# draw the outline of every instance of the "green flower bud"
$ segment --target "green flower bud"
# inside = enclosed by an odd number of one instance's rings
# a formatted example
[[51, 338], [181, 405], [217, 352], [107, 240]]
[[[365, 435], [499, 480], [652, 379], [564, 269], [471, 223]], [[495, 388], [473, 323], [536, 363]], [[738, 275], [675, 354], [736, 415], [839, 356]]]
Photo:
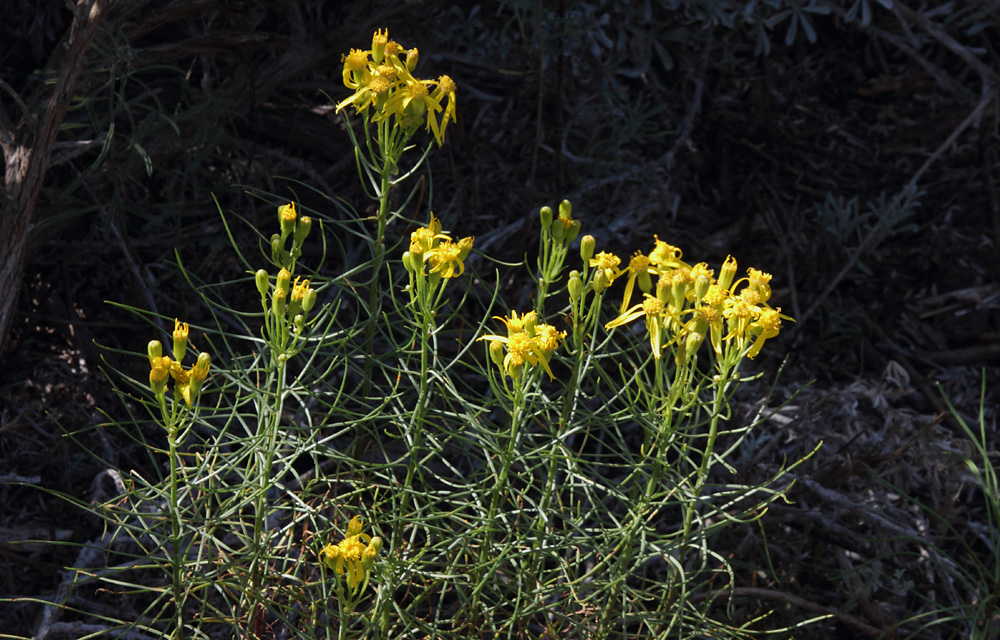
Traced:
[[579, 271], [573, 270], [569, 273], [567, 286], [571, 302], [578, 301], [583, 292], [584, 288]]
[[538, 320], [538, 316], [534, 311], [524, 314], [523, 318], [523, 330], [528, 336], [533, 337], [536, 335], [536, 329]]
[[402, 262], [404, 267], [408, 272], [413, 273], [417, 270], [414, 265], [413, 254], [409, 251], [405, 251], [402, 256]]
[[581, 257], [584, 263], [588, 263], [592, 257], [593, 257], [596, 245], [596, 241], [594, 237], [588, 234], [581, 239], [580, 252]]
[[551, 232], [553, 239], [557, 242], [562, 243], [565, 237], [567, 229], [564, 225], [561, 220], [554, 223], [551, 228]]
[[652, 289], [652, 282], [650, 274], [648, 270], [644, 270], [639, 273], [637, 277], [637, 281], [639, 285], [641, 291], [648, 294]]
[[202, 352], [199, 355], [196, 363], [190, 372], [189, 391], [192, 402], [197, 399], [202, 387], [203, 383], [207, 378], [209, 372], [210, 362], [210, 357], [208, 353]]
[[147, 353], [151, 368], [154, 364], [155, 359], [162, 357], [162, 344], [157, 340], [152, 340], [147, 345]]
[[[683, 349], [685, 361], [689, 360], [691, 357], [695, 355], [704, 340], [704, 333], [691, 333], [686, 336], [684, 343], [684, 349]], [[680, 350], [678, 350], [678, 355], [680, 354]]]
[[502, 370], [505, 357], [503, 345], [500, 341], [490, 341], [488, 345], [488, 350], [491, 361]]
[[598, 269], [594, 274], [591, 286], [593, 290], [596, 294], [600, 294], [607, 286], [608, 283], [603, 269]]
[[255, 283], [258, 291], [262, 297], [266, 295], [269, 287], [269, 277], [267, 271], [263, 269], [259, 269], [255, 275]]
[[542, 206], [539, 212], [541, 223], [543, 230], [547, 230], [551, 227], [553, 219], [553, 213], [552, 209], [548, 206]]
[[656, 289], [656, 298], [665, 305], [669, 304], [671, 301], [671, 280], [665, 277], [661, 277], [657, 280]]
[[298, 314], [294, 317], [293, 322], [295, 329], [298, 334], [301, 334], [303, 331], [305, 319], [302, 314]]
[[298, 246], [301, 246], [311, 231], [312, 221], [311, 217], [303, 216], [298, 220], [293, 237], [293, 243]]
[[277, 316], [283, 316], [286, 310], [287, 296], [287, 289], [278, 288], [274, 290], [272, 297], [272, 311]]
[[567, 245], [572, 243], [580, 233], [582, 227], [582, 223], [577, 220], [573, 220], [569, 228], [566, 233], [565, 242]]
[[[361, 558], [362, 566], [366, 572], [370, 571], [373, 567], [376, 561], [382, 546], [382, 541], [378, 536], [372, 538], [372, 540], [362, 553]], [[376, 540], [378, 543], [376, 546]]]
[[291, 281], [291, 274], [286, 268], [282, 268], [277, 277], [277, 281], [276, 288], [285, 290], [287, 291], [289, 289], [289, 285]]
[[700, 274], [695, 281], [694, 285], [695, 297], [695, 305], [699, 304], [711, 285], [711, 277], [705, 274]]
[[559, 213], [558, 217], [561, 219], [570, 219], [572, 214], [572, 206], [570, 200], [563, 200], [559, 206]]
[[306, 291], [302, 304], [302, 308], [306, 313], [310, 312], [315, 305], [317, 300], [317, 291], [311, 288]]

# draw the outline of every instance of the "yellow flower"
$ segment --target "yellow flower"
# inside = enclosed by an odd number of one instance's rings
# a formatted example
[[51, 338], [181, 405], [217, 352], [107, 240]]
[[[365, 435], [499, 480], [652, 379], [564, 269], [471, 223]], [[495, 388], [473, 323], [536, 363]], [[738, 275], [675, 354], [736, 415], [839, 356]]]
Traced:
[[647, 256], [637, 251], [630, 260], [629, 264], [627, 268], [628, 274], [628, 279], [626, 283], [625, 291], [620, 309], [620, 315], [625, 313], [631, 300], [634, 289], [634, 284], [638, 281], [641, 292], [648, 294], [652, 289], [652, 283], [650, 275], [650, 261]]
[[682, 255], [682, 251], [678, 248], [663, 241], [659, 240], [658, 236], [654, 235], [654, 248], [649, 255], [649, 259], [652, 264], [662, 268], [677, 268], [688, 265], [681, 260]]
[[371, 52], [375, 64], [381, 64], [383, 60], [388, 40], [387, 30], [378, 29], [373, 35]]
[[770, 282], [772, 277], [771, 274], [765, 273], [753, 268], [748, 268], [749, 280], [749, 287], [760, 295], [760, 302], [767, 302], [771, 295], [771, 291]]
[[[315, 291], [310, 288], [310, 281], [307, 279], [299, 283], [300, 277], [296, 276], [294, 283], [292, 286], [289, 298], [288, 315], [293, 316], [297, 314], [307, 306], [306, 299]], [[305, 309], [307, 312], [311, 309]]]
[[419, 228], [411, 233], [411, 241], [409, 250], [411, 254], [421, 256], [425, 253], [433, 249], [439, 239], [449, 238], [446, 234], [441, 234], [441, 223], [431, 212], [431, 219], [427, 226]]
[[363, 522], [360, 516], [356, 516], [349, 522], [344, 540], [335, 545], [329, 544], [321, 551], [320, 556], [321, 561], [338, 576], [346, 575], [347, 585], [352, 592], [357, 590], [358, 586], [365, 580], [373, 565], [378, 552], [382, 547], [382, 542], [380, 538], [370, 536], [362, 532]]
[[645, 294], [643, 302], [627, 310], [617, 318], [606, 324], [608, 330], [624, 325], [642, 316], [646, 318], [647, 330], [649, 334], [651, 347], [654, 358], [659, 359], [664, 344], [663, 339], [664, 320], [663, 316], [665, 309], [664, 303], [656, 297]]
[[691, 310], [693, 317], [685, 326], [687, 333], [699, 333], [703, 337], [706, 332], [710, 332], [710, 341], [717, 356], [721, 358], [723, 354], [722, 347], [722, 340], [723, 318], [719, 308], [704, 303]]
[[506, 345], [507, 353], [499, 367], [507, 375], [516, 379], [521, 376], [524, 365], [537, 366], [541, 365], [551, 379], [555, 379], [549, 364], [550, 355], [558, 348], [559, 340], [565, 337], [565, 332], [560, 332], [550, 325], [537, 323], [537, 314], [533, 311], [524, 314], [519, 318], [516, 311], [508, 318], [495, 318], [504, 322], [508, 330], [508, 336], [492, 335], [483, 336], [477, 339], [490, 341], [490, 356], [495, 363], [499, 358], [493, 345], [497, 343]]
[[171, 360], [169, 357], [153, 357], [151, 361], [150, 380], [150, 385], [155, 395], [159, 396], [165, 392], [167, 379], [169, 377]]
[[545, 354], [550, 354], [558, 348], [559, 340], [565, 338], [566, 332], [558, 331], [553, 325], [543, 324], [536, 327], [536, 337], [537, 343], [541, 351]]
[[440, 242], [437, 246], [424, 254], [424, 260], [430, 263], [430, 274], [438, 273], [444, 278], [452, 278], [461, 275], [464, 271], [464, 264], [460, 256], [462, 249], [459, 245], [452, 242], [450, 238], [446, 238]]
[[428, 126], [432, 131], [438, 143], [439, 147], [443, 145], [444, 134], [448, 123], [456, 118], [456, 99], [457, 85], [448, 75], [441, 75], [437, 82], [437, 86], [428, 98], [440, 107], [442, 99], [447, 98], [447, 102], [443, 109], [444, 110], [440, 124], [432, 113], [428, 111]]
[[170, 375], [174, 380], [174, 392], [175, 398], [182, 397], [188, 407], [192, 406], [193, 399], [191, 391], [191, 372], [183, 369], [182, 365], [175, 361], [170, 362]]
[[406, 78], [386, 101], [379, 115], [373, 117], [373, 121], [381, 121], [393, 115], [401, 119], [408, 130], [415, 130], [426, 115], [429, 124], [435, 118], [434, 114], [442, 109], [440, 102], [432, 97], [427, 87], [434, 82], [416, 79], [412, 77]]
[[189, 325], [186, 323], [182, 323], [177, 319], [175, 319], [175, 325], [173, 333], [173, 356], [177, 361], [181, 361], [184, 357], [186, 350], [189, 333]]
[[621, 262], [620, 258], [613, 254], [602, 251], [589, 260], [589, 267], [595, 267], [599, 270], [594, 274], [593, 288], [596, 293], [600, 293], [604, 288], [611, 285], [621, 272], [618, 266]]
[[761, 313], [759, 318], [748, 326], [747, 332], [756, 336], [752, 345], [747, 354], [749, 358], [754, 358], [760, 351], [765, 341], [778, 335], [781, 327], [781, 319], [780, 308], [776, 309], [766, 308]]

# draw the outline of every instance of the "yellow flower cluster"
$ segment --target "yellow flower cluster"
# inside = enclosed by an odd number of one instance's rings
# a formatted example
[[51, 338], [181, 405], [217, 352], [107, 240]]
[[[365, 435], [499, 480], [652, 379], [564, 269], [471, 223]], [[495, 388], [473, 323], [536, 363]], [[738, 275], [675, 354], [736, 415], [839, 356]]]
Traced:
[[162, 344], [157, 340], [150, 341], [147, 346], [147, 352], [150, 365], [150, 387], [161, 402], [165, 396], [168, 378], [174, 378], [175, 398], [182, 398], [189, 408], [196, 401], [204, 382], [208, 376], [210, 364], [210, 355], [204, 352], [199, 354], [196, 362], [189, 371], [180, 364], [186, 352], [189, 330], [189, 325], [176, 319], [173, 334], [173, 359], [169, 356], [162, 356]]
[[[723, 358], [725, 348], [730, 347], [738, 354], [745, 352], [750, 359], [757, 355], [766, 341], [778, 335], [782, 319], [793, 320], [768, 305], [771, 294], [771, 275], [752, 268], [748, 269], [748, 276], [734, 281], [738, 263], [731, 256], [723, 263], [718, 280], [705, 263], [690, 265], [682, 260], [682, 250], [654, 237], [654, 249], [647, 255], [637, 252], [621, 275], [627, 273], [628, 277], [619, 316], [606, 325], [608, 329], [624, 325], [640, 317], [645, 317], [654, 358], [660, 358], [662, 349], [671, 344], [678, 344], [677, 359], [682, 362], [694, 355], [707, 336], [717, 356]], [[606, 269], [618, 264], [606, 257], [590, 261], [592, 266], [605, 267], [605, 275], [620, 275]], [[636, 282], [645, 297], [641, 303], [629, 307]], [[655, 287], [651, 276], [656, 276]]]
[[[525, 364], [532, 366], [541, 365], [551, 379], [553, 375], [549, 363], [552, 353], [558, 348], [560, 340], [567, 335], [549, 324], [538, 324], [538, 315], [532, 311], [519, 316], [515, 310], [510, 317], [495, 317], [506, 325], [508, 331], [507, 336], [493, 335], [482, 336], [478, 339], [489, 341], [489, 353], [492, 361], [499, 367], [501, 371], [515, 379], [520, 378]], [[506, 355], [502, 345], [506, 345]]]
[[367, 579], [381, 549], [383, 545], [381, 538], [362, 533], [363, 521], [360, 516], [354, 516], [348, 524], [345, 539], [335, 545], [329, 544], [320, 553], [321, 561], [338, 576], [346, 576], [348, 588], [353, 592]]
[[411, 274], [420, 274], [449, 279], [462, 275], [464, 271], [464, 262], [473, 247], [474, 237], [465, 237], [455, 243], [447, 233], [441, 233], [441, 222], [431, 213], [431, 219], [427, 227], [422, 227], [411, 233], [411, 240], [408, 251], [403, 254], [403, 264]]
[[443, 144], [444, 134], [448, 123], [456, 117], [456, 84], [448, 75], [442, 75], [436, 80], [421, 80], [412, 75], [418, 60], [417, 48], [405, 50], [396, 42], [388, 39], [387, 31], [377, 30], [373, 37], [371, 50], [353, 49], [343, 57], [343, 83], [355, 92], [337, 105], [337, 112], [351, 104], [359, 113], [366, 112], [369, 107], [374, 107], [373, 122], [382, 122], [393, 116], [409, 137], [426, 119], [427, 128], [432, 131], [439, 146]]

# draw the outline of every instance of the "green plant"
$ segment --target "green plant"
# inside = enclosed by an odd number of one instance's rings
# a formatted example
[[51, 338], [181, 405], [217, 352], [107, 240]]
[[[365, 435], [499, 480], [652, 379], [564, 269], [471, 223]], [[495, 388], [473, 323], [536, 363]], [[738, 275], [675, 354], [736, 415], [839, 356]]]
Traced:
[[976, 640], [994, 638], [1000, 630], [998, 619], [1000, 612], [1000, 484], [995, 463], [996, 453], [990, 451], [985, 404], [987, 388], [985, 369], [982, 375], [979, 410], [974, 424], [970, 424], [941, 389], [941, 394], [956, 424], [967, 437], [973, 452], [971, 456], [959, 451], [948, 452], [967, 469], [982, 496], [981, 506], [987, 522], [980, 531], [964, 531], [952, 520], [911, 496], [906, 497], [951, 535], [947, 539], [957, 542], [957, 548], [942, 549], [935, 540], [927, 539], [915, 540], [918, 544], [932, 548], [934, 553], [928, 555], [936, 569], [955, 584], [944, 592], [950, 601], [944, 606], [915, 588], [910, 593], [927, 605], [929, 611], [905, 621], [917, 627], [905, 638], [917, 638], [940, 626], [951, 631], [953, 637], [964, 637]]
[[[739, 278], [735, 259], [726, 259], [719, 272], [684, 260], [680, 249], [654, 237], [653, 250], [633, 255], [627, 265], [584, 235], [568, 201], [542, 210], [535, 295], [529, 310], [518, 313], [465, 273], [474, 238], [453, 239], [434, 215], [422, 226], [404, 216], [414, 191], [392, 206], [401, 184], [417, 171], [432, 146], [404, 170], [414, 134], [425, 125], [441, 145], [454, 110], [457, 86], [447, 76], [425, 81], [414, 76], [417, 57], [378, 31], [369, 50], [351, 50], [344, 58], [344, 84], [354, 92], [337, 106], [356, 110], [363, 136], [351, 133], [360, 177], [377, 209], [369, 220], [328, 194], [330, 206], [353, 214], [344, 221], [270, 194], [257, 194], [277, 206], [277, 233], [260, 232], [261, 257], [247, 258], [234, 238], [234, 216], [221, 216], [246, 274], [220, 287], [180, 268], [215, 322], [193, 329], [175, 319], [171, 358], [156, 340], [148, 345], [149, 383], [115, 371], [123, 398], [149, 412], [103, 426], [132, 434], [147, 446], [154, 478], [117, 470], [116, 495], [83, 508], [104, 522], [99, 558], [80, 558], [62, 598], [47, 608], [49, 632], [57, 611], [78, 616], [89, 632], [151, 637], [477, 637], [554, 635], [587, 638], [751, 636], [759, 619], [726, 620], [712, 611], [729, 600], [736, 574], [712, 541], [728, 526], [756, 521], [787, 490], [786, 467], [759, 485], [740, 484], [729, 461], [763, 416], [744, 424], [731, 419], [730, 399], [747, 377], [743, 368], [790, 318], [771, 306], [771, 275], [752, 268]], [[328, 276], [309, 264], [304, 246], [319, 239], [326, 261], [344, 266], [338, 275]], [[258, 291], [259, 310], [234, 309], [226, 302], [231, 287]], [[352, 264], [344, 237], [363, 239], [369, 255]], [[95, 598], [128, 599], [131, 608], [99, 612]], [[182, 366], [188, 343], [205, 340], [192, 370]], [[153, 326], [164, 318], [133, 308]], [[646, 334], [624, 328], [642, 319]], [[414, 224], [408, 238], [391, 227]], [[621, 302], [611, 290], [625, 280]]]

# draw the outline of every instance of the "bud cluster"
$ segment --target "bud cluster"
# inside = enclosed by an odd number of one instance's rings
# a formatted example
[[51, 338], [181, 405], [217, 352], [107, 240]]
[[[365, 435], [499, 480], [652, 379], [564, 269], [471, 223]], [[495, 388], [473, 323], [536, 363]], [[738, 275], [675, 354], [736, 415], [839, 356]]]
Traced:
[[[272, 286], [270, 276], [265, 269], [259, 269], [255, 275], [255, 285], [261, 297], [261, 303], [266, 317], [265, 330], [268, 335], [283, 342], [280, 337], [286, 335], [290, 319], [292, 329], [297, 335], [303, 332], [308, 314], [315, 306], [317, 299], [317, 291], [310, 287], [310, 281], [297, 276], [292, 280], [296, 261], [301, 254], [302, 246], [311, 229], [312, 221], [309, 217], [298, 217], [294, 203], [289, 203], [278, 208], [278, 215], [281, 232], [271, 237], [271, 251], [274, 262], [281, 266]], [[288, 251], [284, 247], [290, 237], [293, 243]]]
[[184, 369], [181, 363], [186, 353], [189, 333], [189, 325], [176, 319], [173, 334], [173, 358], [163, 355], [162, 344], [157, 340], [150, 341], [146, 347], [150, 366], [150, 386], [159, 401], [164, 402], [169, 378], [174, 379], [174, 400], [182, 399], [189, 408], [196, 402], [204, 382], [208, 376], [210, 364], [210, 355], [202, 351], [198, 356], [196, 362], [189, 370]]

